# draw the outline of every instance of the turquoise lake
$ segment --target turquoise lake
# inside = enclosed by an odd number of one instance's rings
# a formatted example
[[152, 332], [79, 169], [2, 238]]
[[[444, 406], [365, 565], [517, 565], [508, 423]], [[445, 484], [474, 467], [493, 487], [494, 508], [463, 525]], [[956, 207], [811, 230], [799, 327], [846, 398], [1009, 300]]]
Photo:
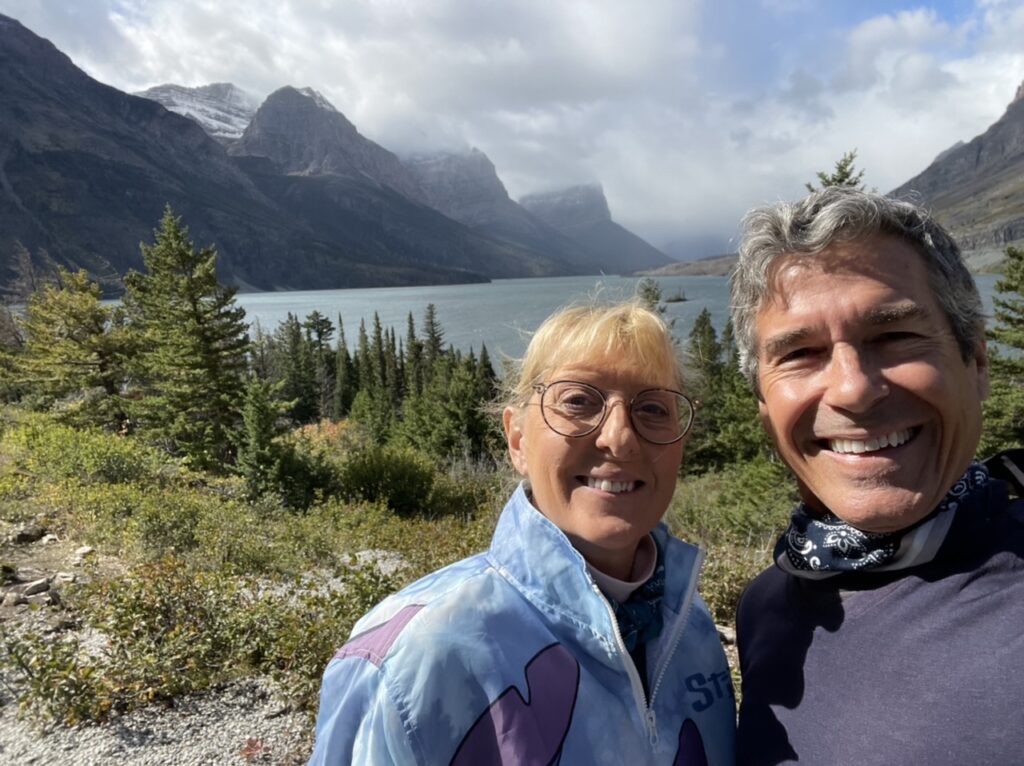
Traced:
[[[523, 353], [530, 334], [553, 310], [596, 294], [612, 298], [626, 298], [634, 295], [639, 277], [588, 276], [532, 279], [496, 280], [486, 284], [259, 293], [239, 293], [236, 301], [245, 308], [249, 323], [258, 322], [265, 331], [273, 331], [289, 312], [303, 318], [315, 309], [336, 324], [340, 313], [350, 349], [354, 348], [360, 320], [365, 320], [369, 329], [375, 311], [384, 327], [394, 327], [397, 337], [405, 337], [408, 312], [412, 312], [419, 330], [427, 303], [434, 303], [447, 342], [458, 349], [478, 351], [484, 343], [495, 360], [502, 355], [516, 357]], [[719, 332], [724, 328], [728, 315], [728, 282], [726, 277], [662, 277], [657, 280], [666, 298], [681, 290], [688, 300], [666, 304], [666, 317], [675, 319], [675, 333], [684, 339], [698, 314], [707, 307]], [[997, 276], [983, 275], [976, 277], [988, 314], [992, 312], [992, 296]]]

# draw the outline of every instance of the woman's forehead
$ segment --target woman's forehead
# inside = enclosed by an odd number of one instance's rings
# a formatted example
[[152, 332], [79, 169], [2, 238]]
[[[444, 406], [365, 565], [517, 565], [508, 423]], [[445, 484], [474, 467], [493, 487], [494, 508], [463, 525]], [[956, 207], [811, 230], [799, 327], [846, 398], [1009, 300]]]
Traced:
[[627, 352], [620, 354], [612, 353], [595, 355], [576, 359], [561, 360], [548, 371], [545, 382], [549, 383], [558, 380], [577, 380], [602, 388], [622, 388], [639, 389], [655, 387], [666, 387], [673, 388], [678, 385], [675, 369], [661, 360], [642, 359], [639, 355]]

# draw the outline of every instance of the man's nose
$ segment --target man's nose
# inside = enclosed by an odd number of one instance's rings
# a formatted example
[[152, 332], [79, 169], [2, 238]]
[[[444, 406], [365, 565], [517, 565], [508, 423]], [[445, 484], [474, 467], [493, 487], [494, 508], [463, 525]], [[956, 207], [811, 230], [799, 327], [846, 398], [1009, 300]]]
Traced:
[[862, 412], [867, 410], [889, 394], [889, 385], [879, 364], [863, 349], [848, 345], [837, 345], [833, 350], [831, 359], [825, 373], [825, 393], [823, 399], [832, 408], [853, 412]]

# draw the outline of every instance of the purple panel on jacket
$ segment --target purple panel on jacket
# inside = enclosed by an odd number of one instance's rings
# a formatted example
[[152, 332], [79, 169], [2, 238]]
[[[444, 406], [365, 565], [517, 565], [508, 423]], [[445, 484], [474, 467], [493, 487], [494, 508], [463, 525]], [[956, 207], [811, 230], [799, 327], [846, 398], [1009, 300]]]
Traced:
[[544, 649], [531, 659], [525, 670], [529, 702], [525, 702], [518, 689], [510, 685], [483, 713], [464, 738], [449, 766], [532, 764], [547, 765], [555, 762], [569, 729], [575, 704], [580, 673], [578, 663], [566, 648], [558, 643]]
[[698, 728], [692, 719], [687, 719], [684, 723], [680, 732], [679, 747], [673, 766], [709, 766], [701, 735]]
[[358, 657], [369, 661], [379, 667], [398, 636], [411, 619], [422, 609], [422, 605], [411, 605], [403, 608], [388, 621], [357, 636], [344, 645], [335, 655], [334, 659], [342, 659], [348, 657]]

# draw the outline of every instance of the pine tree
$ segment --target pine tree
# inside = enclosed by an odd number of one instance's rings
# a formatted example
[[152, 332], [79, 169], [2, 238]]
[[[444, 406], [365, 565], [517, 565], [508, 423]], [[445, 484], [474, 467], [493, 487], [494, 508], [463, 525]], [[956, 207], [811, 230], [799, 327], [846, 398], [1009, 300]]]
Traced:
[[65, 417], [80, 423], [105, 426], [119, 430], [127, 425], [123, 396], [128, 377], [127, 361], [134, 347], [133, 334], [124, 326], [122, 309], [102, 304], [100, 289], [82, 270], [74, 273], [59, 269], [56, 282], [43, 283], [30, 298], [21, 325], [25, 335], [25, 347], [16, 360], [18, 377], [25, 390], [46, 398], [79, 397], [79, 405], [64, 412]]
[[302, 424], [313, 422], [319, 419], [319, 396], [316, 378], [316, 369], [312, 346], [298, 317], [289, 312], [275, 332], [275, 371], [274, 382], [281, 382], [280, 395], [289, 402], [288, 415], [294, 422]]
[[329, 318], [314, 310], [307, 317], [303, 324], [306, 331], [306, 339], [309, 344], [313, 363], [313, 376], [317, 405], [318, 419], [329, 418], [334, 416], [335, 355], [330, 343], [334, 333], [334, 327]]
[[437, 318], [435, 305], [431, 303], [426, 306], [424, 319], [423, 336], [423, 365], [425, 381], [432, 375], [437, 361], [443, 354], [444, 332]]
[[997, 294], [994, 298], [994, 310], [995, 326], [988, 333], [989, 339], [999, 344], [1003, 350], [989, 345], [990, 394], [984, 405], [984, 429], [979, 452], [984, 456], [1010, 447], [1024, 447], [1024, 248], [1006, 247], [1005, 272], [995, 285]]
[[348, 350], [341, 315], [338, 319], [338, 342], [335, 354], [335, 394], [334, 417], [339, 419], [348, 415], [358, 388], [358, 384], [354, 362]]
[[245, 479], [248, 497], [252, 500], [275, 491], [279, 487], [281, 463], [283, 449], [274, 439], [283, 431], [279, 423], [286, 405], [280, 401], [278, 396], [281, 385], [252, 377], [246, 386], [244, 403], [242, 411], [243, 427], [238, 450], [237, 470]]
[[405, 343], [405, 388], [407, 396], [417, 396], [422, 393], [424, 378], [423, 343], [417, 338], [414, 317], [410, 310], [407, 320], [407, 331]]
[[211, 246], [196, 251], [180, 219], [167, 207], [151, 245], [141, 245], [146, 273], [131, 272], [126, 278], [125, 306], [133, 323], [143, 334], [138, 370], [144, 394], [137, 407], [143, 428], [199, 468], [218, 468], [231, 461], [240, 423], [248, 345], [244, 310], [235, 304], [234, 289], [219, 285], [215, 272], [216, 252]]
[[750, 391], [738, 368], [731, 324], [727, 324], [722, 341], [718, 339], [709, 311], [705, 308], [695, 321], [688, 338], [688, 354], [694, 361], [699, 377], [686, 391], [701, 404], [687, 445], [684, 467], [687, 472], [696, 473], [721, 469], [733, 463], [742, 463], [768, 451], [767, 438], [759, 422], [756, 399]]
[[[833, 186], [848, 186], [859, 190], [864, 188], [863, 180], [864, 170], [856, 170], [854, 164], [858, 151], [854, 150], [844, 153], [842, 158], [836, 162], [834, 171], [830, 174], [819, 170], [816, 174], [822, 188]], [[818, 190], [810, 183], [805, 183], [807, 190], [812, 193]]]

